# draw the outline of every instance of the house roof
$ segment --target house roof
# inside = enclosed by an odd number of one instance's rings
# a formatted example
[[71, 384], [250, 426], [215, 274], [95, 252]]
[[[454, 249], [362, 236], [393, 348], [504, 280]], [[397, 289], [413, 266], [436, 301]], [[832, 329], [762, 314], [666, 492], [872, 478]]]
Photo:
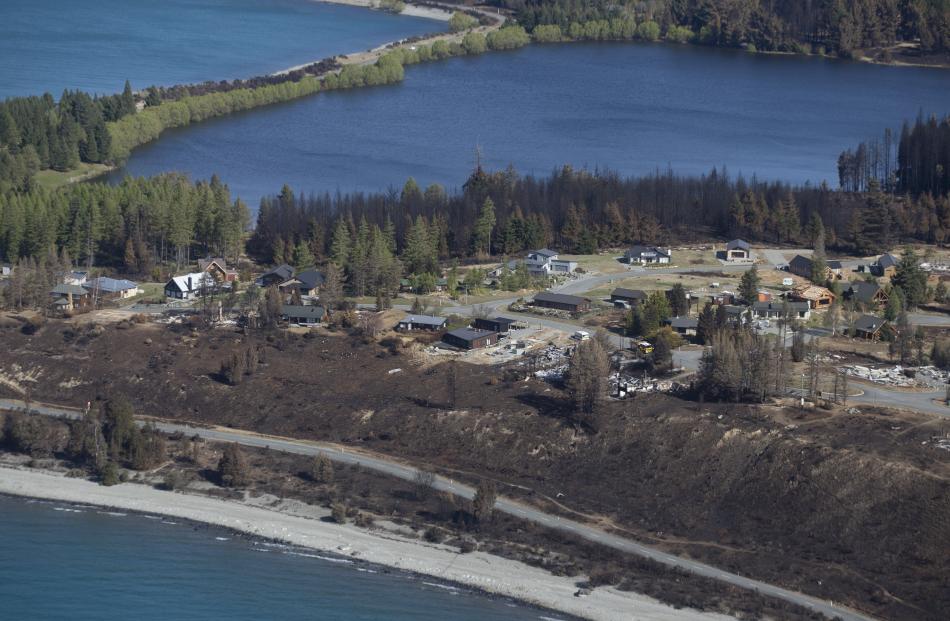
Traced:
[[721, 305], [727, 315], [740, 315], [747, 311], [748, 307], [741, 306], [735, 305]]
[[197, 263], [200, 271], [204, 271], [208, 269], [212, 264], [216, 264], [223, 270], [228, 270], [226, 260], [222, 257], [210, 257], [210, 256], [202, 259], [198, 259]]
[[875, 333], [883, 327], [887, 322], [886, 320], [872, 315], [863, 315], [855, 321], [854, 326], [855, 330], [863, 332]]
[[811, 258], [806, 257], [802, 255], [796, 255], [789, 263], [789, 268], [798, 267], [803, 268], [801, 269], [809, 271], [812, 269], [813, 261]]
[[674, 328], [683, 329], [692, 329], [698, 327], [698, 319], [694, 318], [680, 316], [667, 319], [663, 322]]
[[827, 267], [834, 270], [839, 270], [843, 269], [841, 261], [837, 260], [830, 260], [826, 262]]
[[637, 256], [641, 256], [645, 254], [655, 254], [670, 257], [670, 251], [661, 247], [641, 245], [634, 245], [626, 251], [626, 257]]
[[69, 272], [68, 277], [75, 279], [85, 279], [88, 275], [88, 271], [82, 271], [74, 270]]
[[174, 277], [166, 284], [165, 288], [175, 287], [182, 292], [188, 293], [201, 288], [202, 284], [212, 285], [214, 281], [212, 277], [205, 272], [198, 272]]
[[86, 289], [91, 290], [97, 289], [101, 292], [108, 293], [113, 293], [130, 290], [138, 288], [138, 284], [132, 281], [123, 279], [116, 279], [108, 277], [100, 277], [87, 282], [83, 285]]
[[403, 324], [415, 324], [422, 325], [441, 326], [446, 323], [446, 318], [437, 316], [421, 315], [415, 315], [409, 314], [398, 323]]
[[[755, 302], [752, 306], [754, 311], [758, 312], [769, 311], [773, 311], [782, 312], [786, 305], [782, 302]], [[788, 302], [788, 309], [792, 312], [805, 312], [811, 308], [807, 302]]]
[[829, 297], [834, 298], [835, 296], [833, 292], [826, 288], [811, 284], [803, 284], [793, 288], [791, 293], [795, 297], [807, 300], [817, 300]]
[[857, 281], [852, 283], [849, 288], [850, 294], [852, 298], [860, 302], [868, 303], [873, 302], [875, 297], [882, 289], [880, 285], [875, 282]]
[[294, 276], [294, 268], [285, 264], [276, 267], [265, 273], [261, 276], [261, 279], [270, 276], [277, 276], [283, 281], [290, 279]]
[[296, 275], [296, 277], [306, 289], [313, 289], [319, 287], [324, 283], [325, 279], [324, 275], [320, 271], [311, 269], [312, 270], [306, 270]]
[[291, 319], [322, 319], [326, 314], [325, 308], [321, 306], [284, 305], [281, 310], [281, 315]]
[[534, 302], [541, 301], [549, 302], [572, 305], [580, 305], [589, 302], [589, 300], [585, 298], [571, 295], [561, 294], [546, 291], [538, 293], [534, 297]]
[[740, 249], [748, 251], [751, 249], [749, 243], [744, 240], [740, 239], [735, 239], [727, 243], [726, 248], [727, 250]]
[[895, 267], [898, 263], [898, 259], [893, 255], [889, 253], [885, 253], [878, 258], [877, 263], [880, 267], [884, 268], [891, 267]]
[[492, 335], [496, 333], [488, 330], [483, 330], [471, 328], [460, 328], [446, 333], [446, 336], [450, 336], [468, 342], [474, 341], [487, 335]]
[[517, 322], [517, 320], [503, 317], [496, 317], [492, 318], [487, 318], [481, 319], [484, 321], [497, 323], [500, 326], [509, 327]]
[[616, 297], [632, 299], [645, 299], [648, 297], [647, 293], [641, 290], [635, 290], [624, 288], [616, 288], [611, 292], [611, 297]]
[[531, 254], [536, 254], [540, 256], [549, 258], [557, 256], [559, 253], [550, 249], [544, 248], [542, 249], [536, 250]]
[[50, 291], [51, 294], [63, 296], [67, 296], [71, 294], [75, 296], [81, 296], [88, 295], [88, 292], [82, 286], [70, 284], [59, 284]]

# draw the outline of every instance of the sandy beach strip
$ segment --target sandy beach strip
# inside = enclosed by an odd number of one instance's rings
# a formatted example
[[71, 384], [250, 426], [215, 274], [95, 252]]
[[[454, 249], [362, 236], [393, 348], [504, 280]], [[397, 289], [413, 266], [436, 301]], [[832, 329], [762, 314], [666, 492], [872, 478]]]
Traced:
[[[446, 9], [417, 5], [406, 2], [404, 10], [398, 14], [407, 16], [424, 18], [447, 22], [452, 16], [452, 12]], [[312, 1], [334, 4], [339, 4], [374, 9], [378, 7], [378, 0], [314, 0]]]
[[330, 523], [248, 504], [189, 494], [160, 491], [144, 485], [128, 483], [106, 488], [87, 480], [68, 478], [58, 473], [0, 466], [0, 494], [91, 505], [150, 514], [158, 514], [220, 526], [251, 535], [425, 575], [596, 621], [710, 621], [729, 617], [685, 609], [678, 610], [643, 595], [599, 587], [587, 596], [575, 597], [577, 578], [556, 577], [538, 568], [479, 552], [460, 554], [453, 548], [400, 537], [395, 534]]

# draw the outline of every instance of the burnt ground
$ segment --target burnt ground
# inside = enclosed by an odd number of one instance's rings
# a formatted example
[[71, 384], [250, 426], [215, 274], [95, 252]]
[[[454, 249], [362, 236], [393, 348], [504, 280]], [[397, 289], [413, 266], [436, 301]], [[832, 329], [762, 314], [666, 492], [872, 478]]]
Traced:
[[[940, 619], [950, 603], [950, 453], [936, 448], [932, 438], [950, 433], [950, 421], [863, 408], [860, 414], [817, 411], [805, 414], [770, 406], [700, 404], [660, 395], [607, 405], [595, 434], [571, 422], [561, 391], [534, 381], [507, 383], [501, 369], [461, 365], [455, 406], [451, 408], [444, 366], [421, 368], [405, 352], [343, 336], [306, 338], [283, 334], [247, 336], [224, 330], [202, 335], [180, 327], [125, 324], [119, 327], [78, 329], [51, 322], [30, 337], [13, 328], [1, 332], [0, 372], [7, 382], [27, 386], [32, 399], [78, 406], [122, 392], [130, 396], [140, 414], [245, 428], [268, 433], [346, 443], [414, 461], [462, 479], [491, 478], [503, 483], [501, 492], [610, 526], [678, 553], [774, 583], [847, 604], [887, 619]], [[224, 385], [217, 376], [221, 361], [252, 344], [264, 348], [264, 365], [237, 386]], [[0, 380], [0, 393], [16, 395]]]

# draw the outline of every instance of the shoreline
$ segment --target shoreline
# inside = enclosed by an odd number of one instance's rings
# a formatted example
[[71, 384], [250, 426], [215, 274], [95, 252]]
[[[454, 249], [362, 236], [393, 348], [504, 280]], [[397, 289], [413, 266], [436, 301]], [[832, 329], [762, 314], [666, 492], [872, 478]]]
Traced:
[[4, 465], [0, 467], [0, 494], [69, 503], [84, 504], [149, 514], [158, 514], [224, 528], [254, 537], [283, 543], [387, 567], [460, 585], [495, 596], [510, 598], [531, 606], [595, 621], [620, 621], [635, 618], [641, 621], [698, 621], [730, 618], [722, 615], [687, 609], [678, 610], [641, 594], [600, 587], [583, 597], [576, 597], [576, 579], [554, 576], [541, 569], [482, 552], [462, 554], [450, 547], [402, 537], [395, 533], [363, 529], [350, 524], [342, 525], [242, 502], [229, 501], [198, 495], [161, 491], [137, 483], [124, 483], [108, 488], [84, 479], [72, 479], [53, 472], [14, 468]]
[[[429, 19], [446, 22], [450, 20], [452, 13], [446, 9], [441, 9], [430, 6], [425, 6], [414, 4], [411, 2], [405, 2], [405, 8], [400, 13], [392, 13], [395, 15], [399, 15]], [[309, 1], [330, 4], [336, 4], [386, 11], [378, 7], [378, 0], [311, 0]]]

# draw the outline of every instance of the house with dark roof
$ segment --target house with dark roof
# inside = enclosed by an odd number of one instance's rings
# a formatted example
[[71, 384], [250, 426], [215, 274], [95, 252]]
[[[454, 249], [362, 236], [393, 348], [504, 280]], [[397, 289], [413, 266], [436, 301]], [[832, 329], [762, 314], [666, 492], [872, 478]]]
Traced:
[[[785, 317], [786, 308], [786, 304], [782, 302], [757, 302], [752, 305], [753, 317], [761, 319], [779, 319]], [[811, 306], [806, 302], [788, 302], [787, 307], [790, 318], [808, 320], [811, 315]]]
[[716, 308], [718, 314], [720, 307], [725, 314], [725, 318], [727, 323], [735, 325], [741, 325], [748, 322], [748, 315], [750, 308], [746, 306], [742, 306], [727, 304], [723, 304]]
[[843, 266], [841, 261], [837, 260], [827, 260], [826, 263], [828, 269], [833, 276], [840, 279], [842, 275], [843, 271]]
[[880, 338], [882, 329], [889, 324], [886, 320], [872, 315], [863, 315], [855, 321], [852, 333], [853, 337], [869, 340], [876, 340]]
[[871, 273], [878, 277], [894, 277], [898, 263], [898, 259], [893, 255], [889, 253], [885, 253], [879, 257], [875, 263], [871, 264], [870, 269]]
[[476, 318], [472, 324], [475, 329], [491, 331], [501, 334], [507, 334], [511, 329], [513, 325], [517, 323], [516, 320], [499, 316], [494, 318]]
[[640, 290], [635, 290], [624, 288], [616, 288], [611, 292], [610, 299], [616, 306], [619, 301], [631, 307], [635, 307], [637, 306], [648, 298], [648, 294], [644, 291]]
[[681, 335], [688, 336], [695, 336], [697, 333], [698, 323], [698, 319], [682, 316], [664, 319], [663, 324], [668, 325], [673, 331]]
[[91, 307], [91, 296], [89, 292], [80, 285], [70, 284], [59, 284], [50, 291], [53, 309], [60, 312], [69, 312], [81, 310], [85, 310]]
[[270, 270], [259, 277], [256, 281], [256, 285], [263, 287], [275, 286], [291, 279], [295, 273], [294, 268], [288, 265], [284, 264]]
[[312, 306], [292, 305], [284, 304], [281, 309], [281, 318], [288, 323], [307, 325], [319, 324], [326, 318], [326, 311], [324, 307], [320, 306]]
[[106, 277], [98, 277], [85, 283], [82, 286], [95, 296], [101, 299], [122, 299], [133, 297], [141, 292], [137, 283], [129, 280]]
[[409, 314], [397, 323], [396, 329], [400, 331], [427, 330], [431, 331], [444, 329], [446, 322], [446, 318], [437, 316]]
[[546, 291], [535, 294], [532, 304], [534, 306], [567, 311], [573, 313], [587, 312], [591, 309], [591, 299], [571, 295], [561, 294]]
[[656, 264], [669, 264], [671, 261], [671, 251], [662, 247], [641, 245], [635, 245], [627, 250], [624, 255], [624, 262], [631, 264], [651, 265]]
[[722, 256], [726, 261], [747, 261], [751, 259], [751, 247], [749, 243], [741, 239], [735, 239], [727, 243], [726, 248]]
[[469, 328], [463, 328], [447, 332], [442, 338], [443, 342], [458, 348], [467, 350], [484, 348], [498, 343], [499, 333], [492, 331]]
[[324, 276], [319, 270], [310, 269], [302, 272], [289, 279], [278, 284], [278, 288], [281, 292], [290, 293], [297, 291], [303, 296], [315, 296], [319, 294], [319, 291], [325, 280]]
[[867, 308], [883, 307], [887, 302], [889, 297], [887, 291], [876, 282], [856, 281], [843, 291], [843, 295], [846, 300], [850, 300]]

